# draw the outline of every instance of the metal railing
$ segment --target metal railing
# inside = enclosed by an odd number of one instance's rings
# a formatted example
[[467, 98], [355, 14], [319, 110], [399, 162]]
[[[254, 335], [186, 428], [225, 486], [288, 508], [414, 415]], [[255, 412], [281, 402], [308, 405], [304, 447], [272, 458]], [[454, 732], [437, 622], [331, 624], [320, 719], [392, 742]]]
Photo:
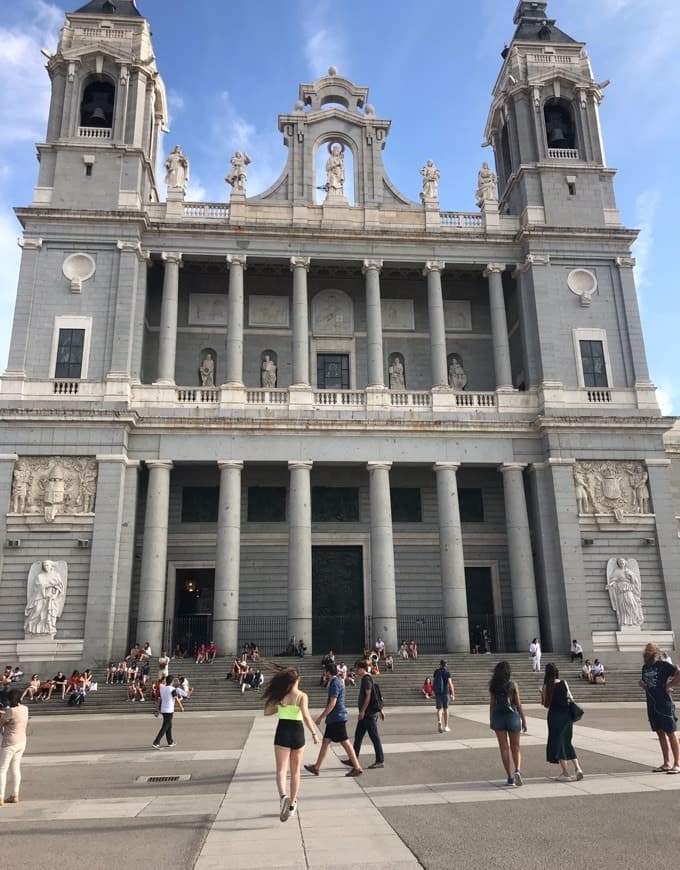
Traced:
[[[269, 657], [281, 655], [285, 653], [289, 638], [287, 617], [283, 616], [275, 617], [251, 617], [245, 616], [239, 618], [238, 636], [239, 652], [245, 643], [255, 643], [258, 647], [260, 655]], [[307, 645], [311, 649], [311, 639], [303, 639]]]

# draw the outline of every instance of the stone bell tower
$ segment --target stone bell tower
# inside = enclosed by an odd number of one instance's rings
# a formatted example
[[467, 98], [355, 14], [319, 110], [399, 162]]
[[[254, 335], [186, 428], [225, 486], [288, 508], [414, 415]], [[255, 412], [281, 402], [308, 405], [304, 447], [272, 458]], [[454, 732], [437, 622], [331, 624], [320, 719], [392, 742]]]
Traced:
[[596, 83], [584, 44], [576, 41], [557, 27], [555, 20], [548, 17], [546, 0], [520, 1], [514, 14], [515, 32], [511, 44], [502, 51], [503, 65], [493, 91], [493, 100], [486, 128], [486, 140], [493, 147], [498, 173], [502, 212], [521, 216], [524, 224], [546, 224], [556, 226], [621, 226], [613, 191], [614, 170], [606, 168], [599, 118], [599, 108], [607, 82]]
[[91, 0], [75, 12], [67, 14], [56, 52], [49, 57], [47, 68], [52, 84], [51, 101], [45, 142], [38, 145], [40, 168], [33, 205], [103, 210], [140, 210], [146, 203], [158, 201], [155, 171], [160, 133], [167, 119], [165, 88], [156, 67], [148, 21], [142, 17], [133, 0]]

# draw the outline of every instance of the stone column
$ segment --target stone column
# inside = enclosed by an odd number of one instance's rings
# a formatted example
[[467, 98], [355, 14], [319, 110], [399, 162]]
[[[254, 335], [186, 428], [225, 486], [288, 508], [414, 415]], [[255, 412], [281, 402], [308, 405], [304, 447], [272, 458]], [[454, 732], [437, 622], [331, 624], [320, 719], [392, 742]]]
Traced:
[[168, 518], [171, 470], [173, 466], [172, 462], [167, 460], [147, 460], [145, 464], [149, 470], [148, 488], [146, 504], [137, 626], [137, 636], [141, 644], [148, 640], [154, 652], [160, 649], [163, 641], [165, 593], [166, 595]]
[[492, 334], [496, 390], [509, 390], [513, 389], [506, 313], [501, 273], [506, 269], [504, 264], [490, 263], [486, 269], [483, 276], [488, 277], [490, 314]]
[[389, 651], [398, 649], [396, 591], [389, 473], [392, 463], [386, 462], [369, 462], [367, 466], [369, 473], [371, 568], [372, 609], [373, 642], [378, 635], [382, 636]]
[[227, 385], [238, 386], [243, 386], [243, 338], [244, 316], [244, 272], [246, 268], [246, 255], [230, 255], [226, 258], [229, 265], [229, 284], [228, 307], [227, 339], [225, 376]]
[[367, 343], [368, 387], [385, 388], [383, 353], [381, 299], [380, 284], [380, 273], [383, 264], [383, 260], [365, 260], [363, 263], [362, 272], [365, 276]]
[[311, 652], [314, 641], [312, 634], [312, 571], [311, 516], [311, 462], [291, 461], [288, 465], [290, 472], [289, 505], [289, 545], [288, 614], [288, 636], [303, 640]]
[[139, 275], [147, 270], [146, 261], [149, 257], [148, 252], [143, 251], [139, 241], [119, 241], [117, 247], [119, 253], [118, 278], [116, 292], [116, 301], [113, 340], [110, 365], [106, 380], [115, 379], [128, 380], [131, 376], [135, 327], [137, 319], [136, 314], [137, 308], [140, 304]]
[[432, 369], [432, 382], [434, 388], [448, 387], [448, 373], [445, 322], [442, 291], [441, 275], [445, 268], [445, 263], [441, 261], [428, 261], [422, 273], [427, 277], [428, 295], [428, 308]]
[[293, 274], [293, 298], [292, 313], [293, 335], [293, 385], [310, 386], [309, 359], [309, 332], [307, 276], [310, 266], [310, 258], [298, 257], [290, 257], [290, 267]]
[[540, 635], [536, 588], [528, 514], [524, 487], [523, 470], [527, 465], [519, 463], [508, 463], [500, 467], [503, 477], [507, 538], [516, 647], [519, 652], [527, 649], [533, 637]]
[[179, 285], [179, 273], [182, 257], [181, 253], [164, 253], [160, 255], [165, 263], [164, 272], [159, 341], [157, 378], [155, 383], [163, 385], [175, 385], [175, 370]]
[[238, 649], [239, 593], [241, 517], [241, 472], [244, 465], [241, 461], [218, 461], [220, 472], [220, 489], [217, 532], [213, 616], [213, 639], [217, 645], [219, 654], [237, 654]]
[[435, 463], [434, 468], [436, 478], [439, 521], [441, 574], [447, 652], [470, 652], [470, 644], [463, 544], [456, 473], [459, 467], [458, 463]]

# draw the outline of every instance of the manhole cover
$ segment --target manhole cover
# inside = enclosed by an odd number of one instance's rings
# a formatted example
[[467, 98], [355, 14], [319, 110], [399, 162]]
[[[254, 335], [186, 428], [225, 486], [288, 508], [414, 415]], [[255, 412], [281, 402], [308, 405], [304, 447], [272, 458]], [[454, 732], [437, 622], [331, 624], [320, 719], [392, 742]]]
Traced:
[[190, 780], [191, 776], [190, 774], [185, 774], [181, 775], [166, 775], [144, 776], [140, 776], [136, 778], [135, 782], [140, 783], [156, 784], [161, 783], [168, 783], [185, 782]]

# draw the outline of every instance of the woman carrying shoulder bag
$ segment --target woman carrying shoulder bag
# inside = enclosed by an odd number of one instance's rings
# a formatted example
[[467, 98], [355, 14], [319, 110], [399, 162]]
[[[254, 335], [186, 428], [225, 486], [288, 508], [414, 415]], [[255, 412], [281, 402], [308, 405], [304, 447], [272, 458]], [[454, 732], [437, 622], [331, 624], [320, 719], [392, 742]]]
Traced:
[[545, 668], [544, 684], [541, 690], [541, 701], [544, 707], [548, 709], [548, 738], [546, 750], [547, 763], [561, 765], [561, 774], [555, 779], [562, 782], [571, 781], [568, 762], [573, 762], [576, 780], [581, 781], [584, 776], [572, 743], [573, 731], [573, 724], [570, 708], [571, 697], [568, 686], [565, 681], [560, 679], [558, 669], [553, 663], [548, 663]]

